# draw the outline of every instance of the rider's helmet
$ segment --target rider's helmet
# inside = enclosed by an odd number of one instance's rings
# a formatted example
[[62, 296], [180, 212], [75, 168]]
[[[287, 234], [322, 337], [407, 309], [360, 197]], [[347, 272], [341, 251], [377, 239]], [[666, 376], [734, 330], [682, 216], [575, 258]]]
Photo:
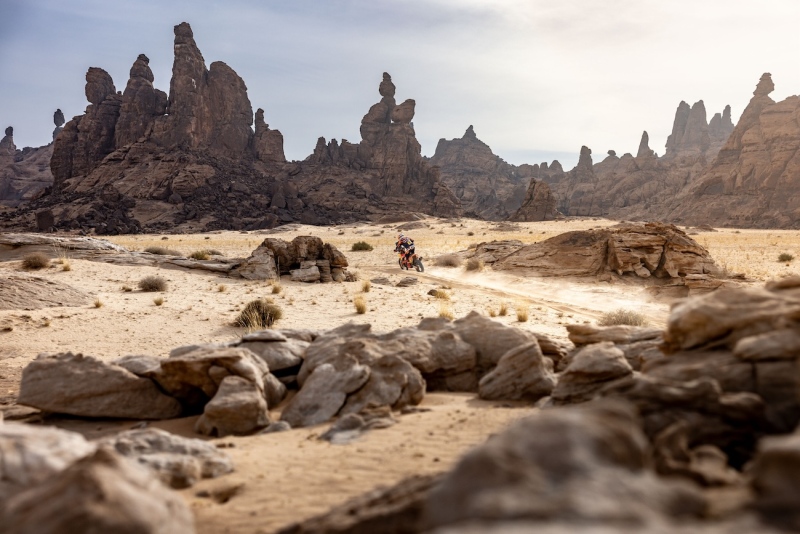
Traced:
[[403, 233], [399, 233], [397, 237], [398, 240], [402, 240], [405, 237]]

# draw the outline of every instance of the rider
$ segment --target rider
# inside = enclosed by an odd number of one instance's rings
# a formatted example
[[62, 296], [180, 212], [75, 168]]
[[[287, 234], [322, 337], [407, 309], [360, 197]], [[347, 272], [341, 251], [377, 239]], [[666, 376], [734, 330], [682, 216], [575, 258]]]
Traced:
[[403, 254], [405, 263], [409, 263], [415, 251], [415, 248], [413, 240], [402, 233], [399, 233], [397, 239], [395, 251]]

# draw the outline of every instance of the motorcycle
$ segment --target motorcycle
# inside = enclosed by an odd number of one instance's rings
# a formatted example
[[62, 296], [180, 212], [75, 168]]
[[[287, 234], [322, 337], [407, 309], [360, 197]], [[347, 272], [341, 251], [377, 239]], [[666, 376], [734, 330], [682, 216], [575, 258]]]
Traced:
[[399, 254], [398, 263], [401, 269], [406, 270], [414, 269], [418, 272], [424, 272], [424, 266], [422, 262], [423, 258], [414, 253], [408, 259], [402, 251], [396, 250]]

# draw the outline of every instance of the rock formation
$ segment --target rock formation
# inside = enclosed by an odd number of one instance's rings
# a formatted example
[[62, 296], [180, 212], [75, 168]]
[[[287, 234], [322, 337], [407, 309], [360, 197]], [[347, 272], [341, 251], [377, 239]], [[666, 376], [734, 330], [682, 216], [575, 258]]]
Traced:
[[[530, 182], [521, 206], [518, 209], [509, 219], [513, 221], [525, 222], [530, 221], [540, 221], [553, 220], [559, 217], [560, 215], [556, 208], [557, 200], [553, 194], [549, 185], [544, 181], [531, 177]], [[538, 171], [538, 166], [534, 165], [535, 170]]]
[[61, 109], [57, 109], [54, 113], [54, 123], [56, 127], [53, 132], [52, 136], [53, 142], [63, 129], [63, 125], [65, 124], [65, 118]]
[[[295, 220], [313, 224], [378, 218], [385, 213], [422, 212], [445, 217], [460, 215], [460, 202], [440, 180], [438, 171], [424, 160], [413, 129], [414, 99], [396, 105], [391, 77], [385, 73], [379, 89], [382, 98], [361, 121], [362, 142], [355, 144], [321, 139], [312, 155], [302, 162], [285, 162], [282, 133], [267, 126], [262, 108], [256, 112], [255, 119], [244, 81], [225, 63], [213, 62], [208, 69], [188, 23], [175, 26], [175, 53], [169, 96], [154, 87], [154, 78], [146, 55], [139, 55], [132, 67], [124, 93], [117, 93], [111, 77], [102, 69], [91, 67], [86, 75], [86, 96], [89, 103], [84, 114], [69, 121], [57, 137], [50, 165], [54, 177], [53, 192], [20, 212], [5, 215], [5, 226], [19, 227], [30, 210], [52, 209], [56, 228], [78, 229], [103, 235], [185, 227], [199, 230], [267, 228]], [[139, 220], [148, 220], [146, 229]]]
[[695, 224], [731, 225], [749, 227], [771, 227], [794, 228], [800, 227], [800, 183], [797, 178], [800, 166], [796, 153], [800, 145], [800, 129], [796, 118], [800, 112], [800, 97], [791, 96], [776, 104], [769, 96], [774, 87], [770, 74], [766, 73], [761, 77], [751, 100], [729, 138], [708, 169], [688, 186], [664, 212], [664, 216], [679, 222]]
[[[8, 126], [5, 131], [5, 135], [0, 141], [0, 205], [14, 207], [36, 198], [42, 194], [46, 188], [52, 185], [53, 180], [49, 165], [49, 161], [53, 152], [53, 143], [38, 148], [26, 147], [21, 150], [17, 149], [13, 139], [13, 127]], [[60, 110], [56, 110], [55, 119], [57, 127], [53, 134], [54, 138], [60, 130], [58, 126]], [[61, 118], [63, 125], [63, 114]]]
[[472, 125], [470, 125], [461, 139], [439, 139], [435, 153], [429, 162], [440, 167], [442, 180], [458, 197], [467, 215], [490, 220], [503, 220], [508, 218], [527, 200], [526, 193], [533, 167], [525, 165], [519, 167], [509, 164], [493, 153], [489, 146], [477, 138]]

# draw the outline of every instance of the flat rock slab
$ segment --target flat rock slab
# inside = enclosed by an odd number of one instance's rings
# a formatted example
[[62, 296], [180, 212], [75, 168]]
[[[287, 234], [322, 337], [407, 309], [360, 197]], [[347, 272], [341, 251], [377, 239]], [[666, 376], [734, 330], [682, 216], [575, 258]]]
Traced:
[[44, 279], [39, 277], [20, 275], [11, 275], [0, 279], [0, 310], [31, 310], [62, 306], [72, 307], [88, 305], [90, 301], [90, 296], [68, 285], [58, 282]]

